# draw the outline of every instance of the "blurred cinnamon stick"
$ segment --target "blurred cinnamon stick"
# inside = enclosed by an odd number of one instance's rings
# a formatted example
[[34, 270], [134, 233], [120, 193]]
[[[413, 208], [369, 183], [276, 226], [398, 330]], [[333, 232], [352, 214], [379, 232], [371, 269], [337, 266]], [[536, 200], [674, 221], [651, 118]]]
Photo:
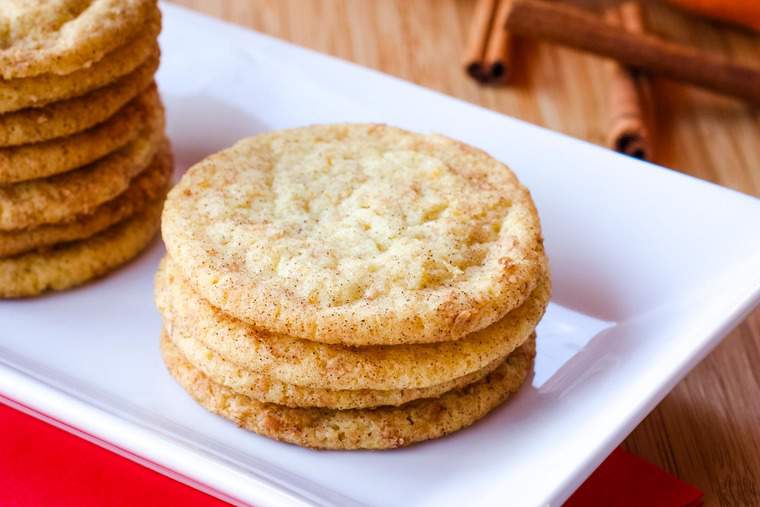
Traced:
[[464, 67], [467, 73], [472, 77], [481, 82], [485, 80], [484, 58], [489, 36], [495, 13], [496, 0], [477, 0], [475, 4], [475, 8], [470, 29], [469, 38], [464, 60]]
[[469, 75], [481, 83], [493, 83], [505, 81], [509, 75], [511, 37], [505, 26], [507, 18], [511, 9], [512, 0], [477, 0], [470, 30], [470, 34], [464, 60], [464, 68]]
[[[651, 155], [650, 137], [651, 133], [648, 121], [646, 98], [643, 88], [647, 86], [647, 78], [634, 70], [612, 60], [608, 66], [610, 74], [610, 91], [608, 107], [609, 127], [607, 138], [608, 147], [616, 151], [641, 159], [650, 159]], [[641, 8], [639, 2], [629, 0], [617, 6], [610, 6], [605, 9], [604, 16], [607, 22], [630, 32], [644, 33], [644, 26]]]
[[512, 37], [506, 26], [506, 22], [512, 7], [512, 0], [500, 0], [496, 9], [494, 21], [489, 40], [486, 50], [484, 62], [484, 67], [490, 82], [502, 82], [507, 80], [509, 76], [511, 53]]
[[754, 103], [760, 103], [760, 68], [736, 64], [716, 55], [647, 34], [627, 32], [607, 23], [592, 13], [562, 2], [542, 0], [513, 0], [513, 5], [507, 20], [507, 29], [518, 35], [542, 38], [579, 49], [612, 58], [630, 66], [643, 69], [671, 78], [744, 99]]

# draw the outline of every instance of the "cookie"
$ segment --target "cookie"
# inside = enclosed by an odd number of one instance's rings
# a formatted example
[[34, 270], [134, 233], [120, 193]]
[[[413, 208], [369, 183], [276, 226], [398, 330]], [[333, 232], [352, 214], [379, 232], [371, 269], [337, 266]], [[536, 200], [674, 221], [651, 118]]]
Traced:
[[29, 108], [0, 115], [0, 146], [11, 146], [45, 141], [74, 134], [92, 127], [108, 119], [149, 86], [159, 65], [159, 58], [154, 55], [134, 71], [113, 83], [82, 96], [54, 103], [38, 108]]
[[384, 406], [398, 406], [417, 399], [438, 397], [450, 390], [460, 388], [480, 380], [503, 363], [504, 357], [500, 358], [483, 368], [467, 375], [439, 384], [423, 388], [387, 390], [360, 389], [356, 390], [336, 390], [306, 387], [282, 382], [263, 374], [245, 369], [225, 359], [193, 338], [177, 333], [170, 336], [163, 330], [162, 339], [171, 340], [191, 365], [202, 372], [213, 382], [228, 387], [233, 391], [259, 401], [292, 407], [320, 407], [340, 410]]
[[63, 75], [94, 64], [110, 52], [123, 45], [136, 36], [157, 7], [155, 0], [4, 0], [0, 15], [0, 78], [7, 79], [28, 77], [48, 73]]
[[421, 441], [437, 438], [469, 426], [502, 403], [523, 384], [532, 369], [535, 352], [535, 339], [531, 339], [511, 354], [502, 365], [479, 381], [459, 389], [452, 390], [438, 398], [418, 400], [398, 407], [384, 407], [372, 409], [335, 410], [320, 408], [293, 408], [270, 403], [264, 403], [237, 393], [229, 388], [211, 381], [206, 375], [194, 368], [169, 340], [161, 341], [163, 357], [169, 371], [183, 388], [200, 404], [208, 410], [233, 421], [240, 427], [277, 440], [308, 447], [324, 449], [383, 449], [403, 447]]
[[72, 221], [13, 231], [0, 231], [0, 257], [7, 257], [52, 246], [61, 243], [87, 238], [96, 234], [115, 224], [120, 222], [143, 210], [150, 202], [163, 198], [168, 190], [173, 169], [171, 150], [167, 147], [159, 151], [151, 163], [150, 167], [135, 177], [125, 192], [113, 199], [97, 207], [92, 213], [77, 217]]
[[172, 258], [201, 295], [228, 314], [268, 330], [319, 342], [352, 345], [386, 345], [451, 341], [488, 326], [525, 302], [546, 269], [539, 219], [530, 194], [507, 167], [480, 150], [438, 135], [422, 135], [383, 125], [352, 124], [307, 127], [270, 133], [247, 139], [193, 166], [168, 196], [162, 223], [163, 237]]
[[80, 285], [90, 280], [101, 276], [132, 259], [144, 250], [158, 231], [163, 199], [158, 199], [152, 203], [143, 211], [129, 219], [85, 240], [62, 244], [50, 249], [9, 258], [0, 259], [0, 298], [15, 298], [32, 296], [53, 290], [62, 290]]
[[156, 38], [160, 30], [160, 18], [157, 14], [140, 35], [134, 40], [115, 50], [93, 65], [62, 76], [54, 74], [47, 74], [26, 78], [0, 81], [0, 114], [29, 107], [38, 107], [48, 103], [82, 95], [88, 92], [106, 85], [133, 71], [150, 57], [159, 53]]
[[137, 139], [123, 148], [85, 167], [47, 178], [27, 181], [0, 187], [0, 230], [13, 230], [35, 227], [41, 225], [66, 221], [72, 219], [78, 215], [89, 213], [101, 204], [114, 198], [127, 189], [132, 178], [147, 168], [156, 153], [165, 141], [163, 130], [163, 117], [161, 113], [153, 124], [146, 124]]
[[256, 328], [222, 313], [197, 295], [178, 270], [173, 260], [164, 259], [156, 275], [156, 302], [166, 327], [172, 336], [181, 335], [192, 337], [230, 362], [288, 384], [337, 390], [356, 389], [388, 390], [430, 387], [477, 371], [508, 354], [527, 339], [542, 316], [548, 302], [550, 290], [548, 279], [544, 278], [534, 292], [523, 305], [492, 325], [455, 342], [409, 345], [350, 347], [318, 343], [269, 332]]
[[0, 184], [5, 184], [46, 177], [65, 172], [88, 164], [126, 145], [137, 137], [143, 124], [157, 121], [152, 118], [163, 113], [156, 87], [154, 84], [106, 121], [89, 129], [72, 135], [43, 142], [0, 148]]

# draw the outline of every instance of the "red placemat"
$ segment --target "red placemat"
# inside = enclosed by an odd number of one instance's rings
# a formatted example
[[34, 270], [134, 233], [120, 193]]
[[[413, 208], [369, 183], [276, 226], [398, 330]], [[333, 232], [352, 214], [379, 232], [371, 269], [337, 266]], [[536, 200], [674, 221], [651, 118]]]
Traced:
[[[82, 439], [0, 403], [0, 504], [4, 507], [31, 507], [55, 505], [60, 507], [117, 506], [154, 506], [179, 505], [186, 507], [228, 505], [219, 500]], [[702, 494], [697, 489], [619, 448], [608, 458], [567, 502], [566, 507], [604, 506], [609, 507], [691, 507], [701, 504]]]
[[39, 507], [139, 506], [143, 507], [175, 505], [185, 507], [229, 505], [201, 492], [37, 419], [0, 403], [0, 507]]
[[622, 449], [618, 448], [605, 460], [565, 504], [565, 507], [586, 507], [594, 506], [617, 507], [696, 507], [702, 504], [703, 495], [701, 491], [671, 475], [654, 465]]

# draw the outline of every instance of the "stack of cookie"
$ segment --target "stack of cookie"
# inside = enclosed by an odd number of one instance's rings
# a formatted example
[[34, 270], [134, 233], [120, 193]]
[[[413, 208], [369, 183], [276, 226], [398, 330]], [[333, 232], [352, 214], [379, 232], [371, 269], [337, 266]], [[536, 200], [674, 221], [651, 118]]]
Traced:
[[391, 448], [435, 438], [470, 425], [504, 401], [529, 377], [535, 352], [535, 329], [549, 301], [550, 282], [537, 213], [527, 190], [505, 166], [479, 150], [441, 136], [421, 135], [382, 125], [332, 125], [288, 130], [248, 138], [192, 167], [168, 196], [161, 227], [168, 252], [156, 276], [156, 300], [165, 324], [160, 346], [169, 371], [199, 404], [257, 433], [302, 446], [336, 449]]
[[162, 19], [155, 0], [61, 0], [53, 2], [41, 0], [7, 0], [0, 9], [0, 297], [23, 297], [74, 286], [108, 272], [144, 250], [159, 227], [162, 202], [169, 185], [172, 168], [171, 152], [164, 134], [164, 112], [153, 78], [159, 63], [158, 35]]

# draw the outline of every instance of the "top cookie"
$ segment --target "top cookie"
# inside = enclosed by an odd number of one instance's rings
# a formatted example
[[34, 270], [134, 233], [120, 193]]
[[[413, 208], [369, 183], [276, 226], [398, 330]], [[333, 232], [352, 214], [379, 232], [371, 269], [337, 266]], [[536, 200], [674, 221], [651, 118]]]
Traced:
[[46, 73], [67, 74], [98, 61], [106, 54], [135, 37], [156, 6], [156, 0], [3, 0], [0, 12], [0, 76], [4, 79], [28, 77]]
[[493, 323], [526, 300], [546, 270], [539, 220], [529, 193], [505, 166], [479, 150], [438, 135], [421, 135], [388, 126], [355, 124], [308, 127], [265, 134], [247, 139], [193, 166], [169, 195], [163, 217], [163, 234], [170, 255], [199, 293], [224, 312], [264, 329], [321, 342], [354, 345], [420, 343], [454, 340]]

